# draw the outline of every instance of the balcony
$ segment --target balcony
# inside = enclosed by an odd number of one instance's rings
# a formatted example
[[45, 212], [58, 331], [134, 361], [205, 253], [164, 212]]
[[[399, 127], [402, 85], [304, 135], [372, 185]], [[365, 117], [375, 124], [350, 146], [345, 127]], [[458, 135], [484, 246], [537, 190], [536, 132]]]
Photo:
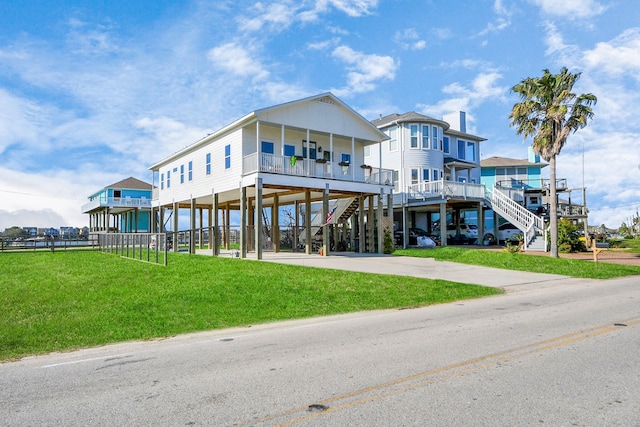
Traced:
[[470, 198], [477, 199], [483, 199], [485, 196], [485, 188], [484, 184], [479, 184], [453, 181], [443, 180], [432, 181], [409, 185], [407, 188], [408, 197], [411, 199], [419, 199], [423, 200], [432, 199], [466, 199]]
[[309, 159], [297, 157], [283, 156], [265, 153], [254, 153], [243, 157], [243, 176], [258, 172], [294, 176], [339, 180], [373, 184], [393, 185], [393, 169], [383, 169], [366, 165], [355, 165], [348, 163], [327, 161], [322, 159]]
[[87, 203], [82, 206], [82, 212], [86, 213], [101, 207], [118, 208], [151, 208], [151, 199], [143, 198], [132, 198], [128, 197], [120, 198], [112, 198], [97, 198]]

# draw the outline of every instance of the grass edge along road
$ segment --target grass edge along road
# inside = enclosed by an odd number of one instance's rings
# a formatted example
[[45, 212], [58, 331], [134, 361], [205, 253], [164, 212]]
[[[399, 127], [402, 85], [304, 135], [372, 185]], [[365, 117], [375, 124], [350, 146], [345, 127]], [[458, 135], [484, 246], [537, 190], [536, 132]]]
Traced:
[[596, 263], [592, 261], [563, 258], [552, 258], [548, 256], [539, 256], [516, 253], [511, 253], [504, 251], [493, 251], [477, 249], [446, 246], [430, 249], [400, 249], [395, 251], [393, 255], [429, 258], [433, 258], [438, 261], [447, 261], [489, 267], [530, 272], [563, 275], [577, 278], [606, 279], [632, 275], [640, 275], [640, 267], [634, 266], [601, 262]]
[[155, 339], [185, 333], [279, 321], [370, 310], [416, 307], [499, 294], [499, 289], [444, 281], [398, 276], [373, 274], [269, 263], [249, 260], [169, 253], [169, 265], [165, 267], [144, 263], [94, 251], [67, 251], [59, 252], [7, 253], [0, 255], [0, 301], [3, 311], [0, 321], [0, 362], [30, 355], [69, 350], [131, 340]]

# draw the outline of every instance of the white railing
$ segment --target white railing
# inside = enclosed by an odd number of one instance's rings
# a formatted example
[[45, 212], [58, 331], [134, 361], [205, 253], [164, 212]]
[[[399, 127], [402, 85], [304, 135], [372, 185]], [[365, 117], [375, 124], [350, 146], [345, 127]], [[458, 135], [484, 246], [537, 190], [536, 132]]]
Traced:
[[128, 197], [120, 198], [108, 197], [110, 198], [97, 198], [87, 203], [82, 206], [82, 212], [87, 212], [99, 207], [128, 207], [147, 208], [151, 208], [151, 199], [145, 198], [132, 198]]
[[243, 175], [259, 172], [264, 172], [278, 174], [342, 180], [387, 185], [393, 185], [393, 171], [389, 169], [382, 169], [363, 165], [362, 167], [340, 162], [335, 162], [277, 155], [265, 153], [258, 154], [254, 153], [243, 157]]
[[430, 181], [407, 186], [407, 192], [410, 198], [419, 199], [439, 198], [443, 199], [452, 198], [460, 198], [465, 199], [470, 198], [483, 199], [485, 196], [485, 188], [484, 184], [478, 184], [444, 180]]
[[515, 201], [511, 199], [508, 195], [504, 193], [500, 187], [494, 187], [493, 192], [488, 192], [488, 199], [490, 200], [493, 210], [499, 214], [521, 230], [523, 233], [525, 244], [526, 246], [533, 241], [538, 233], [542, 235], [545, 229], [543, 219], [530, 211]]

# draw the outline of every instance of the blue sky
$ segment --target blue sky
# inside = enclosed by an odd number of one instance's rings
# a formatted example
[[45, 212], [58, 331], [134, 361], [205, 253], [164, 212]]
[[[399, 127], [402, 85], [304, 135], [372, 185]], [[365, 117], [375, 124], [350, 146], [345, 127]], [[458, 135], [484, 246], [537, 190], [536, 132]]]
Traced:
[[569, 187], [586, 186], [591, 225], [619, 226], [640, 208], [640, 10], [636, 0], [409, 0], [209, 1], [131, 0], [21, 1], [0, 0], [0, 229], [12, 226], [83, 226], [89, 220], [79, 212], [87, 197], [102, 187], [130, 176], [151, 182], [148, 166], [253, 110], [324, 92], [331, 91], [369, 120], [387, 114], [414, 111], [436, 117], [458, 110], [466, 111], [469, 131], [485, 138], [480, 157], [500, 156], [525, 159], [530, 141], [523, 141], [508, 124], [508, 114], [517, 99], [509, 89], [524, 78], [539, 76], [546, 67], [555, 73], [564, 66], [583, 73], [575, 91], [594, 93], [599, 99], [592, 124], [572, 135], [558, 159], [558, 177], [567, 178]]

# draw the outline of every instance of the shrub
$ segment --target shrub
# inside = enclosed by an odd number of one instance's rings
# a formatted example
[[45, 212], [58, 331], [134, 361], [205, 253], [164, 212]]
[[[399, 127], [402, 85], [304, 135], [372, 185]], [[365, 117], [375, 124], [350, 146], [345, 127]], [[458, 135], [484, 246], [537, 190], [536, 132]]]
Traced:
[[383, 241], [384, 245], [383, 252], [386, 254], [391, 254], [395, 251], [395, 247], [392, 234], [389, 228], [384, 229], [384, 239]]

